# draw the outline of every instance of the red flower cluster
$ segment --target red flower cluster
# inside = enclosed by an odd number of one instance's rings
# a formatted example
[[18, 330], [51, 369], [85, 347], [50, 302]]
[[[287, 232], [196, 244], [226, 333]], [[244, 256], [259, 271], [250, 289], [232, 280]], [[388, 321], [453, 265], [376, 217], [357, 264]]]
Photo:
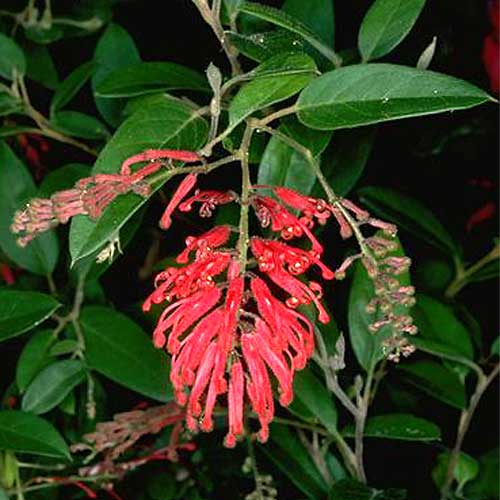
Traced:
[[[148, 312], [153, 304], [167, 303], [152, 336], [156, 347], [165, 347], [172, 356], [171, 378], [177, 402], [186, 406], [186, 425], [192, 430], [210, 431], [213, 427], [213, 414], [216, 403], [222, 399], [227, 402], [229, 427], [225, 442], [226, 446], [233, 447], [244, 432], [243, 421], [246, 403], [258, 417], [260, 425], [258, 438], [266, 442], [274, 412], [273, 388], [275, 379], [281, 405], [286, 406], [292, 401], [294, 372], [304, 367], [314, 350], [314, 332], [310, 321], [295, 309], [300, 305], [313, 303], [319, 311], [319, 320], [325, 323], [330, 320], [320, 301], [322, 290], [320, 284], [299, 278], [313, 266], [318, 267], [324, 279], [333, 279], [334, 275], [320, 260], [323, 249], [310, 230], [316, 220], [323, 224], [330, 208], [324, 201], [304, 196], [290, 189], [253, 186], [250, 202], [263, 226], [268, 226], [285, 240], [305, 236], [310, 240], [312, 249], [306, 250], [294, 247], [283, 241], [252, 237], [247, 243], [255, 259], [242, 264], [239, 249], [231, 245], [232, 227], [218, 226], [196, 237], [186, 239], [186, 248], [176, 259], [185, 266], [168, 268], [156, 277], [155, 290], [144, 303], [143, 310]], [[181, 183], [168, 206], [162, 221], [162, 227], [169, 227], [171, 215], [176, 208], [188, 212], [196, 202], [201, 202], [200, 215], [209, 216], [216, 205], [238, 200], [235, 194], [215, 191], [196, 191], [195, 196], [185, 199], [195, 186], [196, 176], [188, 175]], [[260, 194], [263, 188], [273, 191], [277, 199]], [[264, 277], [274, 284], [281, 299], [272, 292]], [[299, 211], [298, 217], [287, 209], [286, 205]]]

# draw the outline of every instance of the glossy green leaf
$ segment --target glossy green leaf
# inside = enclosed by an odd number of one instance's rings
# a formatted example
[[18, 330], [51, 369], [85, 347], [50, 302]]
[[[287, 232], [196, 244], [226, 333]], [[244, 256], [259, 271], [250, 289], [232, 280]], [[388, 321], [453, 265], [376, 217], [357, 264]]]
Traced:
[[458, 244], [429, 209], [417, 200], [388, 188], [368, 186], [361, 189], [358, 192], [360, 199], [364, 205], [378, 216], [395, 223], [400, 227], [405, 229], [425, 241], [447, 253], [457, 254], [459, 251]]
[[[460, 452], [457, 463], [454, 469], [453, 478], [457, 481], [460, 491], [462, 490], [466, 483], [476, 478], [479, 472], [479, 465], [478, 461], [469, 455], [463, 452]], [[442, 487], [446, 479], [450, 454], [447, 451], [438, 455], [435, 467], [432, 471], [432, 477], [438, 489]]]
[[[97, 86], [110, 74], [114, 71], [131, 65], [140, 62], [140, 58], [138, 50], [132, 38], [122, 27], [115, 23], [111, 23], [104, 32], [97, 43], [94, 55], [95, 69], [92, 79], [92, 88], [94, 92]], [[107, 122], [116, 127], [120, 123], [122, 116], [122, 112], [125, 102], [121, 99], [111, 100], [103, 98], [95, 97], [96, 106], [101, 114]]]
[[22, 407], [23, 411], [39, 414], [46, 413], [61, 403], [70, 392], [85, 379], [85, 368], [81, 361], [75, 360], [64, 360], [55, 362], [46, 367], [39, 373], [36, 376], [27, 388], [22, 401]]
[[24, 54], [22, 50], [12, 38], [8, 37], [2, 33], [0, 33], [0, 76], [9, 80], [13, 80], [15, 74], [24, 75], [26, 71], [26, 62]]
[[270, 442], [260, 448], [279, 470], [288, 477], [295, 486], [303, 492], [306, 496], [312, 500], [324, 497], [327, 491], [327, 485], [322, 477], [304, 446], [299, 439], [296, 433], [293, 433], [290, 428], [279, 424], [272, 424], [270, 430]]
[[95, 306], [84, 308], [81, 315], [81, 322], [84, 334], [86, 347], [86, 359], [90, 367], [101, 373], [112, 380], [136, 392], [160, 401], [168, 401], [172, 399], [172, 390], [169, 380], [166, 354], [162, 351], [154, 348], [151, 340], [142, 330], [139, 326], [127, 317], [111, 309], [104, 307]]
[[[376, 363], [384, 357], [382, 346], [383, 341], [392, 334], [392, 328], [388, 326], [383, 327], [375, 334], [369, 330], [369, 325], [381, 319], [383, 315], [379, 312], [371, 314], [366, 311], [367, 304], [374, 298], [375, 294], [373, 283], [366, 270], [359, 261], [354, 266], [354, 274], [349, 297], [348, 316], [349, 333], [352, 347], [359, 363], [367, 371], [374, 367]], [[407, 286], [410, 284], [410, 277], [408, 272], [396, 277], [402, 286]], [[396, 314], [408, 314], [407, 309], [403, 306], [396, 306], [395, 309]], [[404, 255], [400, 246], [398, 250], [387, 255], [400, 256]]]
[[27, 201], [36, 195], [36, 189], [32, 178], [27, 168], [14, 154], [5, 142], [0, 141], [0, 184], [0, 248], [10, 259], [22, 268], [26, 269], [35, 274], [45, 275], [53, 271], [57, 262], [59, 249], [57, 239], [53, 231], [47, 232], [32, 241], [28, 247], [20, 248], [16, 241], [16, 237], [10, 230], [14, 213], [18, 210], [22, 209]]
[[[258, 175], [258, 184], [277, 186], [284, 186], [298, 190], [304, 194], [309, 194], [315, 182], [315, 177], [308, 162], [303, 155], [293, 149], [277, 137], [272, 137], [267, 146], [261, 159]], [[280, 127], [280, 131], [311, 151], [314, 157], [319, 156], [328, 144], [332, 133], [315, 131], [304, 126], [295, 119], [287, 119]]]
[[419, 338], [430, 340], [435, 344], [442, 344], [444, 349], [448, 352], [452, 351], [457, 355], [472, 359], [474, 354], [472, 344], [469, 333], [463, 324], [454, 313], [452, 308], [427, 295], [419, 294], [417, 297], [417, 303], [413, 310], [413, 314], [415, 322], [419, 330]]
[[[206, 122], [196, 114], [196, 111], [187, 104], [177, 101], [161, 98], [152, 101], [138, 110], [124, 122], [101, 152], [91, 173], [116, 173], [125, 159], [146, 149], [153, 148], [166, 148], [196, 150], [204, 143], [208, 129]], [[91, 254], [111, 240], [147, 200], [135, 194], [129, 194], [119, 197], [108, 207], [96, 223], [82, 216], [76, 217], [71, 224], [70, 239], [70, 251], [73, 264], [78, 260]], [[153, 191], [159, 188], [163, 183], [155, 185]]]
[[99, 120], [93, 116], [76, 111], [58, 111], [53, 114], [51, 118], [51, 124], [53, 128], [67, 135], [92, 140], [100, 140], [107, 139], [110, 135], [105, 125]]
[[48, 318], [60, 305], [53, 297], [42, 293], [30, 291], [19, 291], [7, 289], [0, 289], [0, 341], [19, 335], [33, 328]]
[[69, 459], [70, 457], [69, 449], [61, 436], [53, 426], [45, 420], [32, 414], [21, 411], [13, 410], [0, 411], [0, 448], [22, 453], [27, 453], [58, 458]]
[[170, 62], [141, 62], [113, 71], [95, 86], [95, 95], [99, 97], [127, 97], [173, 90], [189, 90], [209, 92], [210, 88], [205, 77], [196, 71], [181, 65]]
[[26, 70], [26, 76], [35, 81], [43, 85], [50, 90], [55, 90], [59, 83], [59, 77], [52, 57], [47, 48], [39, 45], [33, 45], [24, 48], [26, 56], [27, 67]]
[[[231, 102], [229, 109], [230, 126], [234, 126], [256, 111], [291, 97], [307, 85], [314, 77], [317, 71], [314, 61], [307, 54], [295, 53], [288, 53], [277, 55], [261, 64], [254, 73], [256, 79], [242, 86]], [[267, 71], [273, 71], [273, 76], [266, 76]], [[260, 72], [263, 76], [259, 77]], [[278, 70], [282, 72], [277, 74]]]
[[58, 356], [67, 354], [71, 354], [75, 352], [79, 349], [79, 344], [77, 340], [73, 339], [64, 339], [58, 341], [53, 345], [51, 347], [49, 351], [49, 356]]
[[39, 372], [50, 363], [49, 351], [55, 340], [52, 330], [44, 330], [36, 333], [31, 337], [24, 347], [17, 362], [16, 369], [16, 383], [19, 390], [23, 393], [30, 383]]
[[[353, 189], [363, 172], [371, 153], [375, 137], [375, 128], [368, 127], [364, 127], [359, 129], [336, 131], [334, 135], [329, 147], [323, 152], [321, 162], [322, 170], [329, 184], [338, 196], [345, 196]], [[324, 197], [324, 192], [320, 184], [316, 182], [311, 194], [316, 197]]]
[[297, 102], [299, 119], [309, 127], [322, 130], [329, 130], [347, 128], [405, 118], [432, 114], [448, 111], [470, 108], [492, 100], [490, 96], [482, 90], [462, 80], [435, 72], [419, 70], [415, 68], [391, 64], [381, 64], [373, 63], [343, 67], [324, 74], [310, 83], [301, 93]]
[[307, 26], [329, 47], [334, 47], [334, 31], [335, 27], [334, 8], [334, 3], [330, 0], [286, 0], [282, 6], [282, 10], [296, 19], [302, 22]]
[[314, 375], [310, 368], [306, 368], [296, 373], [294, 380], [294, 397], [309, 410], [330, 433], [336, 433], [337, 427], [337, 413], [335, 404], [325, 386], [324, 382]]
[[93, 61], [89, 61], [79, 66], [70, 73], [66, 79], [59, 84], [53, 96], [50, 107], [50, 111], [51, 115], [66, 105], [74, 97], [90, 78], [94, 72], [95, 66]]
[[466, 404], [466, 399], [465, 388], [456, 374], [433, 361], [426, 361], [428, 360], [402, 364], [398, 367], [403, 373], [407, 381], [431, 396], [449, 405], [459, 409], [465, 408]]
[[0, 93], [0, 116], [10, 115], [8, 114], [22, 113], [24, 108], [22, 101], [6, 93]]
[[498, 498], [500, 495], [500, 485], [498, 479], [498, 472], [500, 468], [499, 459], [500, 455], [498, 447], [482, 455], [479, 459], [480, 468], [477, 476], [465, 486], [464, 493], [468, 498], [475, 500], [488, 500]]
[[70, 163], [48, 173], [43, 179], [38, 191], [39, 195], [43, 197], [49, 197], [57, 191], [66, 190], [72, 188], [79, 179], [90, 176], [90, 166], [78, 163]]
[[382, 491], [370, 487], [353, 479], [342, 479], [334, 484], [330, 490], [328, 496], [328, 500], [404, 500], [407, 498], [405, 490], [397, 489], [390, 489]]
[[[426, 441], [439, 440], [441, 436], [440, 428], [430, 421], [408, 414], [398, 413], [400, 414], [390, 414], [371, 417], [367, 420], [364, 431], [364, 436], [377, 438], [410, 441]], [[354, 437], [354, 426], [350, 425], [342, 431], [342, 434], [348, 437]]]
[[358, 46], [364, 61], [379, 58], [387, 54], [400, 43], [403, 38], [410, 32], [421, 12], [425, 4], [425, 0], [375, 0], [370, 7], [363, 20], [360, 29], [358, 39]]
[[338, 57], [329, 46], [325, 44], [321, 38], [312, 30], [308, 26], [298, 19], [284, 12], [269, 6], [260, 4], [247, 2], [240, 7], [240, 11], [268, 22], [297, 34], [305, 40], [323, 55], [332, 62], [338, 63]]

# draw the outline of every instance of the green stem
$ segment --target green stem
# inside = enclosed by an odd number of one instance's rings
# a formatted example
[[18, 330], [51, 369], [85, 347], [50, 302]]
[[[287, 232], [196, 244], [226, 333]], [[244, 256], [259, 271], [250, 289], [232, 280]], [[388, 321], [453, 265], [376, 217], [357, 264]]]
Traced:
[[258, 495], [257, 500], [265, 500], [264, 492], [262, 486], [262, 484], [259, 473], [256, 459], [256, 455], [253, 441], [249, 435], [246, 436], [248, 455], [251, 462], [251, 466], [255, 484], [255, 491]]

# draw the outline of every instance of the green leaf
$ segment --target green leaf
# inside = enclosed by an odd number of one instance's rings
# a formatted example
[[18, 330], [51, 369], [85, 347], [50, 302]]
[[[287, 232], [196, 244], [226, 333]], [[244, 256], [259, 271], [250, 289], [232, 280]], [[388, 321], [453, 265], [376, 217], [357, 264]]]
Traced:
[[58, 356], [62, 355], [75, 353], [80, 348], [78, 341], [74, 339], [64, 339], [59, 341], [58, 341], [50, 348], [49, 352], [49, 356]]
[[94, 72], [95, 66], [94, 61], [89, 61], [79, 66], [71, 72], [67, 78], [59, 84], [53, 96], [50, 106], [50, 113], [51, 115], [66, 105], [74, 97], [90, 78]]
[[474, 353], [472, 343], [468, 331], [455, 315], [451, 307], [446, 305], [431, 297], [420, 293], [417, 297], [417, 303], [412, 312], [416, 324], [419, 330], [419, 337], [433, 342], [434, 346], [439, 345], [443, 345], [443, 349], [449, 353], [450, 351], [461, 356], [472, 359]]
[[353, 479], [342, 479], [336, 482], [329, 491], [328, 500], [406, 500], [406, 491], [399, 489], [390, 489], [383, 491], [375, 489]]
[[296, 19], [302, 22], [312, 30], [321, 40], [325, 44], [330, 47], [334, 48], [334, 30], [335, 26], [334, 9], [334, 3], [330, 0], [286, 0], [282, 7], [282, 10]]
[[[97, 86], [110, 74], [117, 69], [124, 68], [140, 61], [140, 56], [134, 41], [131, 37], [122, 27], [115, 23], [111, 23], [104, 32], [98, 42], [94, 53], [95, 71], [92, 77], [92, 88], [94, 92]], [[112, 100], [96, 97], [95, 100], [97, 108], [101, 114], [109, 124], [116, 126], [120, 123], [123, 108], [126, 102], [122, 99]]]
[[500, 336], [498, 336], [493, 343], [491, 347], [490, 354], [493, 355], [500, 356]]
[[43, 179], [38, 191], [39, 196], [44, 197], [49, 197], [57, 191], [66, 190], [72, 188], [79, 179], [90, 176], [90, 168], [88, 165], [77, 163], [70, 163], [48, 173]]
[[329, 46], [325, 45], [320, 37], [305, 24], [298, 19], [284, 12], [269, 6], [246, 2], [240, 7], [240, 11], [268, 22], [297, 34], [305, 40], [323, 55], [332, 62], [336, 64], [339, 62], [337, 56]]
[[410, 383], [429, 395], [453, 407], [460, 409], [464, 409], [466, 405], [466, 399], [465, 388], [456, 374], [434, 361], [418, 361], [410, 364], [408, 363], [398, 367], [404, 374], [406, 380]]
[[[289, 146], [278, 137], [272, 137], [265, 150], [260, 163], [258, 175], [258, 184], [277, 186], [283, 186], [298, 190], [304, 194], [309, 194], [315, 182], [315, 177], [312, 172], [311, 168], [304, 156]], [[310, 150], [314, 157], [318, 157], [328, 144], [332, 133], [319, 132], [305, 127], [295, 119], [287, 119], [280, 127], [280, 131]]]
[[[150, 148], [170, 148], [196, 150], [205, 142], [208, 129], [206, 122], [189, 105], [176, 100], [162, 98], [151, 101], [138, 110], [123, 123], [100, 154], [91, 173], [117, 173], [123, 161], [132, 155]], [[108, 208], [97, 222], [93, 222], [87, 218], [79, 216], [72, 221], [70, 233], [70, 251], [73, 265], [76, 261], [93, 253], [112, 239], [139, 208], [148, 200], [133, 193], [118, 197]], [[157, 190], [163, 183], [155, 184], [153, 191]]]
[[303, 404], [307, 409], [311, 411], [329, 432], [335, 434], [337, 430], [337, 413], [334, 402], [325, 386], [324, 382], [318, 379], [311, 370], [307, 367], [296, 373], [294, 380], [294, 397], [298, 400], [299, 404]]
[[42, 369], [50, 363], [49, 351], [55, 340], [52, 330], [44, 330], [36, 333], [31, 337], [24, 347], [18, 360], [16, 367], [16, 383], [20, 392], [24, 392], [29, 384]]
[[169, 379], [166, 356], [164, 352], [154, 348], [151, 341], [141, 328], [127, 317], [109, 308], [96, 306], [84, 308], [81, 315], [81, 322], [84, 334], [86, 347], [86, 359], [90, 367], [101, 373], [112, 380], [130, 389], [159, 401], [168, 401], [172, 399], [172, 391]]
[[498, 473], [500, 465], [499, 462], [499, 450], [496, 448], [482, 455], [479, 459], [480, 465], [479, 474], [470, 482], [466, 486], [464, 492], [467, 497], [476, 500], [490, 500], [499, 497], [499, 489]]
[[69, 393], [85, 379], [85, 371], [84, 366], [81, 361], [75, 360], [64, 360], [55, 362], [44, 368], [34, 379], [30, 384], [27, 389], [22, 400], [22, 407], [23, 411], [39, 414], [46, 413], [62, 402]]
[[0, 33], [0, 76], [9, 80], [13, 80], [16, 73], [19, 75], [24, 75], [26, 71], [26, 62], [24, 54], [22, 50], [13, 39], [8, 37], [2, 33]]
[[180, 90], [189, 90], [206, 92], [210, 91], [206, 78], [196, 71], [181, 65], [170, 62], [140, 62], [114, 71], [105, 77], [95, 88], [95, 95], [99, 97], [106, 97], [110, 98], [135, 96], [163, 91]]
[[0, 449], [6, 449], [11, 451], [66, 459], [70, 459], [69, 449], [61, 436], [53, 426], [45, 420], [32, 414], [14, 410], [0, 411]]
[[299, 119], [309, 127], [322, 130], [332, 130], [342, 128], [348, 128], [416, 116], [428, 115], [442, 112], [469, 108], [493, 100], [489, 95], [482, 90], [462, 80], [435, 72], [419, 70], [415, 68], [397, 65], [372, 63], [343, 67], [324, 74], [310, 83], [301, 93], [297, 103]]
[[[368, 371], [374, 367], [376, 363], [384, 357], [382, 342], [392, 334], [392, 328], [388, 326], [383, 327], [375, 334], [369, 330], [369, 325], [383, 318], [381, 312], [373, 314], [367, 312], [366, 307], [375, 296], [373, 282], [363, 265], [358, 261], [354, 266], [354, 273], [349, 298], [348, 317], [349, 333], [352, 347], [358, 361], [363, 368]], [[406, 272], [396, 277], [402, 286], [410, 285], [410, 273]], [[387, 255], [396, 256], [403, 256], [404, 254], [397, 238], [398, 250]], [[407, 309], [403, 306], [395, 306], [396, 313], [408, 314]]]
[[[29, 133], [34, 131], [33, 127], [20, 126], [12, 125], [14, 126], [8, 125], [0, 127], [0, 138], [10, 137], [16, 135], [25, 133]], [[1, 107], [2, 96], [0, 94], [0, 109]], [[1, 116], [1, 109], [0, 114]]]
[[[232, 128], [256, 111], [291, 97], [307, 85], [314, 77], [317, 69], [313, 60], [305, 54], [297, 53], [288, 53], [277, 55], [261, 64], [254, 72], [255, 80], [243, 85], [231, 102], [229, 109], [230, 124]], [[272, 76], [265, 75], [270, 71], [274, 72]], [[263, 76], [259, 77], [260, 72]]]
[[67, 135], [93, 140], [100, 140], [107, 139], [110, 135], [105, 125], [94, 116], [75, 111], [60, 111], [53, 114], [51, 120], [51, 124], [53, 128]]
[[312, 500], [324, 497], [327, 491], [327, 486], [304, 446], [294, 432], [293, 434], [288, 427], [278, 424], [271, 424], [270, 435], [270, 442], [260, 448], [281, 472], [285, 474], [297, 488], [301, 490], [306, 496]]
[[[365, 426], [364, 436], [369, 437], [410, 441], [426, 441], [439, 440], [441, 437], [440, 429], [433, 423], [429, 421], [410, 414], [390, 414], [375, 416], [368, 419]], [[354, 437], [354, 426], [350, 425], [341, 431], [343, 435], [349, 437]]]
[[0, 141], [0, 192], [0, 247], [5, 254], [21, 268], [26, 269], [35, 274], [45, 275], [53, 271], [57, 262], [59, 248], [56, 236], [53, 231], [45, 233], [32, 241], [28, 247], [24, 248], [19, 247], [16, 242], [16, 237], [10, 230], [15, 211], [23, 208], [26, 202], [36, 195], [36, 189], [32, 178], [26, 167], [14, 154], [4, 141]]
[[460, 252], [458, 244], [429, 209], [417, 200], [393, 190], [387, 188], [370, 186], [360, 189], [358, 192], [360, 199], [365, 206], [379, 216], [389, 220], [446, 253], [458, 254]]
[[420, 14], [425, 4], [425, 0], [375, 0], [366, 14], [361, 25], [358, 37], [358, 45], [363, 61], [379, 58], [387, 54], [399, 44], [411, 30]]
[[59, 83], [59, 77], [53, 60], [47, 48], [39, 45], [33, 45], [24, 48], [27, 60], [26, 76], [35, 81], [43, 85], [50, 90], [55, 90]]
[[[359, 129], [347, 130], [338, 131], [334, 133], [333, 139], [329, 146], [323, 154], [321, 163], [323, 172], [329, 184], [334, 190], [337, 195], [342, 197], [347, 195], [352, 189], [360, 178], [363, 172], [372, 150], [374, 142], [376, 129], [372, 127], [364, 127]], [[315, 197], [324, 197], [324, 192], [320, 184], [316, 182], [312, 191], [311, 195]]]
[[[459, 490], [462, 490], [466, 483], [474, 479], [479, 474], [479, 464], [477, 460], [461, 451], [454, 469], [453, 478], [457, 481]], [[438, 455], [435, 467], [432, 471], [432, 477], [437, 487], [441, 488], [444, 484], [446, 478], [450, 454], [449, 452], [445, 452]]]
[[0, 289], [0, 341], [19, 335], [33, 328], [48, 318], [60, 305], [54, 298], [48, 295], [37, 292], [27, 291], [18, 291], [7, 289]]
[[470, 282], [480, 282], [489, 280], [494, 279], [498, 279], [500, 275], [500, 263], [498, 259], [493, 260], [495, 261], [490, 262], [475, 272], [471, 274], [469, 278]]
[[6, 93], [0, 93], [0, 116], [10, 115], [8, 114], [22, 113], [24, 109], [23, 103], [18, 99]]
[[0, 500], [7, 500], [10, 498], [7, 495], [7, 494], [4, 489], [0, 486]]

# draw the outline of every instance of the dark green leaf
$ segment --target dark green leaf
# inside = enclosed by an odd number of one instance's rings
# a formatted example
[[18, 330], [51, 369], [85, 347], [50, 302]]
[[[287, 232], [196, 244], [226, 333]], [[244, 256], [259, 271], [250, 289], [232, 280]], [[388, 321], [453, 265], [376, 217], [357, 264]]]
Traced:
[[443, 258], [444, 259], [430, 259], [418, 264], [416, 268], [417, 278], [417, 289], [434, 291], [435, 292], [442, 292], [454, 277], [454, 271], [452, 263]]
[[4, 489], [0, 486], [0, 500], [8, 500], [9, 498], [7, 494]]
[[67, 78], [59, 84], [51, 102], [50, 109], [51, 115], [66, 105], [72, 99], [91, 77], [95, 69], [95, 65], [93, 61], [89, 61], [81, 65], [71, 72]]
[[459, 251], [458, 244], [434, 215], [431, 211], [417, 200], [393, 190], [386, 188], [369, 186], [363, 188], [358, 191], [360, 199], [367, 208], [371, 210], [376, 214], [397, 224], [398, 226], [403, 228], [447, 253], [457, 254]]
[[269, 6], [246, 2], [240, 7], [240, 11], [250, 15], [269, 22], [297, 34], [305, 40], [329, 60], [334, 63], [338, 63], [338, 58], [331, 48], [324, 43], [309, 27], [298, 19], [284, 12]]
[[[32, 133], [35, 129], [32, 127], [20, 126], [12, 125], [8, 125], [0, 127], [0, 138], [9, 137], [20, 134], [28, 133]], [[0, 94], [0, 109], [1, 107], [2, 96]], [[1, 109], [0, 114], [1, 116]]]
[[[115, 70], [129, 66], [140, 61], [140, 57], [134, 41], [126, 31], [119, 25], [112, 23], [108, 27], [99, 40], [97, 44], [94, 56], [95, 65], [95, 71], [92, 77], [92, 87], [94, 91], [99, 84], [110, 74]], [[97, 109], [110, 125], [116, 126], [120, 123], [122, 111], [125, 103], [122, 99], [112, 100], [95, 97]]]
[[330, 0], [286, 0], [281, 9], [303, 23], [307, 26], [329, 47], [334, 47], [334, 30], [335, 26], [334, 9], [334, 3]]
[[361, 25], [358, 38], [358, 46], [364, 61], [380, 58], [388, 53], [399, 44], [412, 28], [420, 14], [425, 4], [425, 0], [375, 0], [366, 14]]
[[337, 413], [334, 402], [325, 386], [324, 382], [318, 379], [308, 367], [296, 373], [294, 381], [294, 397], [317, 417], [318, 421], [331, 433], [336, 433], [337, 427]]
[[[466, 483], [474, 479], [479, 474], [479, 464], [477, 460], [463, 452], [460, 452], [457, 463], [454, 470], [453, 476], [456, 481], [461, 492]], [[436, 465], [432, 472], [432, 477], [437, 487], [441, 488], [445, 481], [448, 467], [450, 452], [445, 452], [438, 455]]]
[[165, 353], [154, 348], [151, 341], [138, 325], [125, 316], [109, 308], [95, 306], [83, 308], [81, 322], [84, 333], [86, 348], [86, 358], [89, 366], [116, 382], [139, 393], [160, 401], [168, 401], [172, 399], [172, 391], [168, 376], [167, 360]]
[[493, 99], [482, 90], [462, 80], [449, 76], [429, 71], [423, 71], [415, 68], [389, 64], [374, 64], [350, 65], [328, 72], [311, 82], [300, 95], [297, 103], [299, 119], [306, 125], [314, 129], [329, 130], [353, 127], [415, 116], [419, 116], [473, 107]]
[[0, 33], [0, 76], [9, 80], [13, 80], [15, 75], [15, 74], [24, 75], [26, 71], [26, 62], [24, 54], [22, 50], [13, 39], [8, 37], [2, 33]]
[[177, 485], [178, 483], [174, 477], [164, 471], [162, 474], [156, 474], [148, 481], [147, 488], [148, 493], [152, 500], [175, 500], [177, 496]]
[[[171, 148], [195, 150], [204, 143], [208, 128], [206, 122], [187, 104], [168, 99], [155, 99], [129, 117], [117, 131], [100, 154], [91, 173], [113, 173], [118, 172], [123, 161], [130, 156], [150, 148]], [[118, 197], [107, 209], [97, 223], [80, 216], [73, 220], [70, 233], [70, 251], [73, 264], [78, 260], [91, 254], [110, 241], [139, 208], [145, 203], [146, 199], [133, 194]], [[155, 185], [153, 191], [161, 187], [162, 183]]]
[[113, 71], [95, 86], [95, 95], [99, 97], [127, 97], [173, 90], [189, 90], [209, 92], [210, 88], [205, 77], [196, 71], [181, 65], [169, 62], [141, 62]]
[[25, 391], [27, 387], [36, 375], [46, 366], [50, 363], [49, 352], [50, 348], [55, 341], [52, 330], [44, 330], [34, 334], [25, 345], [18, 360], [16, 368], [16, 383], [18, 388], [21, 392]]
[[33, 380], [28, 387], [22, 400], [22, 407], [23, 411], [39, 414], [46, 413], [61, 403], [70, 392], [85, 379], [85, 371], [84, 366], [81, 361], [75, 360], [64, 360], [55, 362], [44, 368]]
[[74, 339], [65, 339], [58, 341], [50, 348], [49, 353], [50, 356], [58, 356], [67, 354], [71, 354], [77, 351], [79, 347], [78, 341]]
[[427, 295], [419, 294], [417, 297], [417, 303], [413, 311], [415, 322], [419, 330], [419, 337], [430, 340], [438, 344], [443, 344], [443, 348], [456, 354], [471, 359], [473, 358], [473, 348], [469, 333], [453, 312], [452, 308]]
[[291, 431], [288, 427], [278, 424], [272, 424], [270, 432], [270, 442], [261, 448], [262, 450], [274, 464], [278, 468], [309, 498], [313, 500], [324, 497], [328, 488], [313, 462], [304, 446], [300, 441], [297, 435]]
[[10, 115], [8, 114], [22, 113], [24, 108], [22, 101], [6, 93], [0, 93], [0, 116]]
[[342, 479], [334, 484], [330, 491], [329, 490], [328, 500], [406, 500], [406, 490], [390, 489], [383, 491], [377, 490], [357, 481], [353, 479]]
[[59, 251], [57, 238], [53, 232], [48, 232], [35, 239], [27, 248], [22, 248], [17, 245], [15, 236], [10, 229], [15, 211], [22, 209], [27, 201], [36, 195], [36, 189], [32, 178], [29, 172], [22, 162], [18, 159], [4, 142], [0, 141], [0, 184], [0, 247], [7, 256], [19, 266], [35, 274], [45, 275], [53, 271], [56, 265]]
[[[297, 53], [287, 53], [277, 55], [261, 64], [254, 72], [255, 79], [242, 87], [231, 102], [229, 109], [230, 125], [233, 127], [256, 111], [286, 99], [297, 93], [313, 79], [317, 71], [314, 61], [307, 54]], [[265, 75], [270, 71], [274, 72], [272, 76]], [[258, 77], [259, 73], [263, 75]]]
[[432, 361], [419, 361], [411, 363], [407, 363], [399, 366], [399, 368], [404, 374], [407, 381], [433, 397], [460, 410], [466, 407], [466, 399], [465, 388], [456, 374], [437, 363]]
[[500, 336], [496, 338], [491, 347], [490, 353], [493, 355], [500, 356]]
[[47, 28], [37, 23], [37, 24], [26, 26], [24, 30], [26, 38], [38, 44], [49, 44], [56, 41], [61, 39], [64, 35], [64, 31], [59, 27], [53, 24]]
[[499, 450], [497, 448], [487, 452], [479, 458], [480, 466], [479, 473], [476, 478], [467, 484], [464, 491], [466, 496], [474, 500], [489, 500], [499, 498], [499, 489], [498, 472], [500, 467], [499, 460]]
[[88, 139], [100, 140], [109, 138], [109, 132], [103, 123], [96, 118], [94, 116], [75, 111], [60, 111], [53, 114], [51, 120], [51, 124], [53, 128], [67, 135]]
[[37, 292], [27, 291], [19, 291], [4, 289], [0, 289], [0, 340], [4, 340], [16, 336], [33, 328], [48, 318], [60, 305], [54, 298], [48, 295]]
[[70, 459], [69, 449], [63, 439], [53, 426], [45, 420], [34, 415], [20, 411], [12, 410], [0, 411], [0, 448], [22, 453], [28, 453], [45, 456]]
[[90, 168], [88, 165], [77, 163], [70, 163], [50, 172], [44, 177], [38, 191], [39, 196], [45, 197], [49, 197], [57, 191], [66, 190], [72, 188], [77, 181], [82, 178], [90, 176]]
[[[258, 184], [277, 186], [285, 186], [299, 191], [304, 194], [310, 194], [315, 181], [311, 168], [304, 156], [285, 143], [279, 137], [272, 137], [265, 150], [260, 163], [258, 175]], [[295, 119], [288, 119], [281, 125], [280, 131], [305, 147], [316, 157], [326, 148], [332, 133], [318, 132], [303, 126]]]
[[[382, 346], [382, 342], [392, 334], [392, 330], [390, 326], [386, 326], [382, 328], [375, 334], [369, 330], [369, 325], [383, 318], [380, 312], [372, 314], [367, 312], [366, 308], [370, 301], [374, 298], [375, 294], [373, 283], [366, 270], [358, 260], [354, 267], [354, 275], [350, 291], [348, 315], [349, 333], [353, 350], [360, 365], [367, 371], [374, 367], [376, 363], [384, 357]], [[396, 277], [402, 286], [407, 286], [410, 284], [410, 277], [408, 272]], [[389, 254], [395, 256], [400, 256], [404, 255], [400, 245], [398, 250]], [[407, 310], [402, 306], [396, 306], [395, 310], [407, 315]]]
[[[402, 414], [391, 414], [376, 416], [369, 418], [366, 423], [364, 432], [364, 436], [369, 437], [410, 441], [424, 441], [439, 440], [441, 436], [440, 429], [433, 423], [429, 421], [410, 414]], [[354, 426], [350, 425], [342, 431], [342, 434], [348, 437], [354, 437]]]
[[50, 90], [54, 90], [59, 85], [59, 77], [53, 60], [47, 48], [39, 45], [32, 45], [29, 47], [25, 47], [25, 51], [27, 59], [26, 75], [31, 79], [43, 85]]
[[[344, 130], [335, 132], [333, 139], [330, 145], [322, 155], [322, 170], [329, 184], [338, 196], [346, 196], [352, 189], [361, 176], [371, 153], [375, 137], [375, 128], [367, 127], [353, 130]], [[322, 197], [324, 193], [322, 188], [317, 181], [311, 194], [316, 197]]]

